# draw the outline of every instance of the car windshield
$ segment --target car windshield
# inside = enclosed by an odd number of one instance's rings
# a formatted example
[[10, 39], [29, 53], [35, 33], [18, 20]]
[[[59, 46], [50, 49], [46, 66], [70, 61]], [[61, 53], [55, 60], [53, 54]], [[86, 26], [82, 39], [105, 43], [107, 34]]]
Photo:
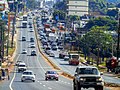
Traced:
[[71, 58], [75, 59], [79, 59], [79, 55], [70, 55]]
[[25, 67], [25, 65], [19, 65], [19, 67]]
[[54, 71], [49, 71], [46, 73], [51, 74], [58, 74]]
[[33, 73], [31, 72], [25, 72], [22, 74], [29, 75], [33, 75]]
[[95, 68], [80, 68], [79, 73], [80, 74], [91, 74], [98, 75], [99, 73], [97, 69]]

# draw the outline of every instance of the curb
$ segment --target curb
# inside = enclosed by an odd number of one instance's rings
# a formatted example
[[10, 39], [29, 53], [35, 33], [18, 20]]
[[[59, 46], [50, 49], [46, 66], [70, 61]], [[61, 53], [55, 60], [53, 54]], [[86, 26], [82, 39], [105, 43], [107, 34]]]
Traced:
[[[37, 37], [37, 31], [35, 30], [37, 30], [35, 25], [34, 23], [35, 34], [37, 41], [37, 45], [40, 53], [49, 63], [54, 69], [61, 70], [61, 69], [50, 60], [49, 59], [41, 50], [40, 48], [40, 44], [38, 43], [40, 43]], [[35, 23], [36, 23], [34, 20], [32, 21]]]

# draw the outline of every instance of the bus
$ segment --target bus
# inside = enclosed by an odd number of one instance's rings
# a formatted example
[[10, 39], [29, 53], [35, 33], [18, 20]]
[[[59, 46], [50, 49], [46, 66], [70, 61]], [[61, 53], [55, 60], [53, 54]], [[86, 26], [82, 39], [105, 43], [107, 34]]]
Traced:
[[80, 58], [79, 54], [74, 53], [70, 53], [68, 54], [69, 58], [69, 64], [72, 65], [79, 65], [80, 59]]

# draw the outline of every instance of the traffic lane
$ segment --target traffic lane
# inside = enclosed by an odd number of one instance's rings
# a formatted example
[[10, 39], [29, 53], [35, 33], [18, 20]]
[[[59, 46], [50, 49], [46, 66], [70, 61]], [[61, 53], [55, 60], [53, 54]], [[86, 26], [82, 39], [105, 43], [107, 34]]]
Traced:
[[[76, 65], [69, 65], [68, 61], [64, 61], [64, 59], [60, 59], [59, 56], [59, 51], [52, 51], [55, 55], [55, 57], [48, 57], [50, 56], [46, 54], [42, 48], [42, 53], [43, 51], [45, 55], [55, 64], [63, 70], [68, 73], [72, 75], [74, 75], [76, 68], [77, 67], [80, 65], [75, 66]], [[81, 65], [83, 64], [79, 64]]]

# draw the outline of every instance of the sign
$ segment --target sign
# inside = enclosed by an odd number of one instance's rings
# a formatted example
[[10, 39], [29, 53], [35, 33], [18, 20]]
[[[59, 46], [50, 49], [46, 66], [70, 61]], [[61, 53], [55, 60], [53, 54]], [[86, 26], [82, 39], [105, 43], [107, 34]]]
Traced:
[[5, 4], [0, 4], [0, 11], [4, 11], [5, 9]]

